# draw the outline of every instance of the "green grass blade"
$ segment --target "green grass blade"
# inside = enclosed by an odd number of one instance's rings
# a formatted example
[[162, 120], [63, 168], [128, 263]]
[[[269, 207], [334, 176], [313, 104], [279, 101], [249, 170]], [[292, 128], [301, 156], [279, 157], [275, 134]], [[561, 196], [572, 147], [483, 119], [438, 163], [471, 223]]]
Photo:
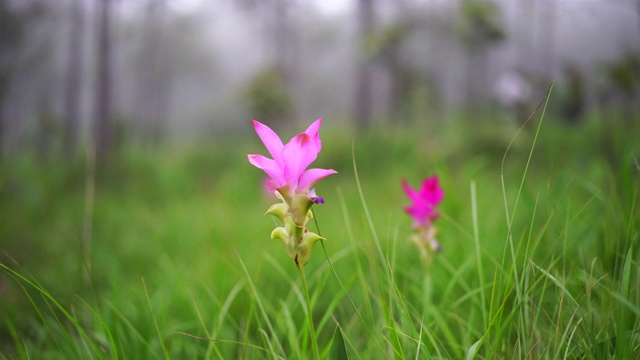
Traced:
[[119, 358], [118, 353], [118, 349], [116, 345], [115, 340], [110, 330], [108, 325], [99, 313], [85, 301], [85, 300], [78, 296], [76, 296], [80, 301], [84, 303], [98, 321], [103, 328], [107, 335], [113, 352], [113, 358], [117, 360]]
[[355, 154], [355, 139], [352, 143], [352, 158], [354, 174], [357, 187], [360, 198], [370, 230], [372, 234], [381, 263], [386, 267], [386, 259], [376, 230], [368, 207], [365, 198], [362, 188], [358, 173]]
[[633, 248], [629, 247], [623, 268], [620, 284], [620, 297], [616, 299], [623, 304], [629, 304], [625, 306], [618, 306], [616, 313], [616, 348], [615, 346], [616, 359], [626, 359], [631, 358], [631, 345], [629, 341], [630, 337], [629, 334], [632, 329], [631, 319], [629, 315], [629, 310], [632, 309], [638, 310], [638, 305], [631, 305], [631, 301], [628, 301], [629, 297], [631, 282], [631, 270], [633, 259]]
[[[104, 356], [98, 346], [89, 334], [74, 316], [63, 306], [46, 290], [41, 286], [23, 276], [9, 267], [0, 262], [0, 266], [8, 272], [15, 278], [19, 279], [24, 282], [37, 291], [47, 300], [47, 304], [51, 303], [72, 323], [74, 327], [86, 341], [90, 344], [91, 348], [95, 354], [102, 358]], [[35, 307], [35, 303], [32, 303]], [[69, 335], [65, 332], [67, 336]]]
[[345, 343], [341, 329], [339, 325], [337, 325], [334, 334], [331, 346], [329, 355], [328, 360], [348, 360], [349, 358], [346, 349]]
[[489, 315], [487, 312], [488, 309], [486, 299], [484, 288], [485, 288], [485, 281], [482, 262], [481, 253], [480, 237], [479, 232], [478, 217], [477, 202], [476, 185], [475, 181], [471, 181], [472, 220], [473, 224], [473, 236], [475, 245], [477, 268], [481, 300], [481, 305], [483, 321], [483, 325], [484, 327], [488, 326], [488, 319]]
[[142, 282], [146, 298], [149, 309], [155, 328], [165, 359], [169, 360], [170, 356], [166, 347], [165, 342], [165, 338], [163, 337], [156, 319], [154, 311], [151, 302], [146, 284], [143, 277], [141, 280]]
[[468, 360], [472, 360], [476, 358], [477, 352], [482, 341], [483, 340], [478, 340], [468, 349], [467, 354], [465, 359]]
[[[274, 350], [272, 342], [275, 342], [281, 355], [285, 353], [279, 340], [276, 335], [277, 333], [271, 322], [255, 286], [252, 281], [248, 271], [242, 259], [237, 252], [236, 255], [245, 274], [248, 283], [255, 301], [258, 306], [260, 313], [266, 324], [271, 334], [272, 341], [268, 341], [268, 344], [274, 356], [279, 355]], [[267, 335], [267, 339], [269, 338]]]

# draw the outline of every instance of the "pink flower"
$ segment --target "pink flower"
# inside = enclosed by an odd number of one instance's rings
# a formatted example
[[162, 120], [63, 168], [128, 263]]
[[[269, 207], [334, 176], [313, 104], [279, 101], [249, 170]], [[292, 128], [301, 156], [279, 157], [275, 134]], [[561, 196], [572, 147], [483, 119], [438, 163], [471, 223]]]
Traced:
[[419, 190], [415, 190], [410, 187], [404, 178], [402, 182], [402, 187], [409, 198], [412, 202], [411, 206], [406, 206], [405, 210], [414, 220], [414, 228], [428, 228], [440, 215], [435, 209], [444, 197], [444, 190], [438, 185], [438, 176], [433, 176], [424, 180], [420, 189]]
[[[285, 145], [274, 131], [267, 126], [255, 120], [251, 120], [255, 130], [272, 157], [271, 159], [261, 155], [248, 155], [248, 159], [251, 164], [264, 171], [271, 179], [266, 183], [270, 189], [277, 190], [286, 199], [290, 200], [295, 194], [308, 193], [312, 185], [321, 179], [338, 172], [332, 169], [307, 168], [316, 158], [321, 149], [322, 145], [318, 132], [323, 120], [319, 119], [308, 127], [306, 131], [295, 136]], [[313, 197], [319, 199], [313, 192]]]

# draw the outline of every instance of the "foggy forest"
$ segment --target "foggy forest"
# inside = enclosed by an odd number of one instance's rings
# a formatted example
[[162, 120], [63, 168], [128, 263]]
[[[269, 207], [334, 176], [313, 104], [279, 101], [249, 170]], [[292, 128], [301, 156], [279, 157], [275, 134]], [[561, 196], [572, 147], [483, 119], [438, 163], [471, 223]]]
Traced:
[[639, 359], [640, 351], [640, 0], [0, 0], [0, 359], [14, 359]]

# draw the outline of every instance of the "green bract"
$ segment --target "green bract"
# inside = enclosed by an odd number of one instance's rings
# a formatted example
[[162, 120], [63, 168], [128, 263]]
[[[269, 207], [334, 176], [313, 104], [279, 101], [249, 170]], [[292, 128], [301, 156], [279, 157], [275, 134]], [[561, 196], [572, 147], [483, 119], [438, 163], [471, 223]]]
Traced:
[[[305, 226], [308, 220], [312, 218], [312, 213], [309, 209], [310, 205], [303, 204], [303, 209], [293, 207], [293, 212], [288, 204], [284, 203], [275, 204], [271, 206], [267, 213], [276, 216], [283, 222], [283, 226], [275, 228], [271, 234], [271, 239], [278, 239], [282, 241], [288, 254], [298, 267], [303, 266], [309, 261], [314, 244], [319, 240], [324, 240], [324, 238], [308, 230]], [[298, 215], [301, 225], [295, 224], [293, 213]], [[306, 210], [305, 216], [299, 215]], [[311, 200], [307, 201], [311, 204]]]

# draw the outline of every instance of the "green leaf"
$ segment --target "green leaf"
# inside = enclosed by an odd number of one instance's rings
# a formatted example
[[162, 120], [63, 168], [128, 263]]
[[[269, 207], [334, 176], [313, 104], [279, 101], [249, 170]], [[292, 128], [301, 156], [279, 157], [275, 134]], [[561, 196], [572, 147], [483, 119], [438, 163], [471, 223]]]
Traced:
[[468, 349], [466, 360], [471, 360], [475, 359], [477, 352], [477, 350], [482, 341], [482, 339], [481, 339], [477, 341]]
[[342, 332], [339, 325], [336, 328], [333, 339], [328, 359], [331, 360], [349, 360], [347, 353], [343, 336], [342, 337]]
[[[633, 326], [630, 321], [631, 317], [628, 308], [624, 306], [619, 306], [616, 312], [615, 310], [616, 324], [616, 336], [613, 343], [615, 350], [615, 358], [631, 358], [631, 347], [629, 342], [630, 338], [629, 333], [632, 330]], [[633, 252], [632, 247], [630, 247], [627, 254], [623, 268], [620, 286], [620, 292], [621, 298], [618, 299], [621, 305], [628, 303], [633, 303], [629, 297], [631, 281], [631, 269], [633, 258]]]

